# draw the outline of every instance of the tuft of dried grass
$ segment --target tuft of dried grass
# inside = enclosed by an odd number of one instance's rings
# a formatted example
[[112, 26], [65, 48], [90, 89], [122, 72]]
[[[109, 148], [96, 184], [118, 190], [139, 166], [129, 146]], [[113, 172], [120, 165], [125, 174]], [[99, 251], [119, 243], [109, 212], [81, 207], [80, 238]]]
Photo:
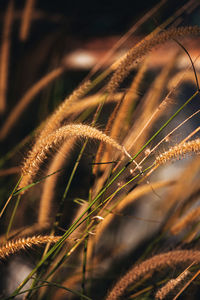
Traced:
[[37, 145], [37, 147], [35, 147], [29, 152], [28, 156], [25, 161], [22, 169], [22, 173], [23, 177], [20, 183], [19, 188], [23, 188], [32, 182], [32, 180], [36, 174], [39, 168], [41, 163], [47, 158], [47, 154], [54, 148], [59, 146], [63, 142], [67, 139], [78, 137], [81, 138], [87, 138], [96, 139], [108, 144], [123, 154], [128, 155], [124, 147], [120, 145], [114, 140], [99, 130], [93, 127], [87, 125], [79, 124], [68, 124], [68, 125], [61, 127], [57, 130], [48, 135], [42, 139], [40, 141]]
[[187, 27], [172, 28], [165, 30], [165, 31], [155, 35], [152, 35], [151, 38], [142, 40], [141, 42], [130, 50], [120, 64], [116, 71], [115, 71], [108, 84], [107, 87], [108, 92], [112, 93], [117, 89], [120, 84], [129, 73], [134, 63], [138, 61], [140, 59], [155, 47], [161, 44], [163, 44], [169, 40], [171, 40], [189, 35], [198, 35], [200, 32], [200, 28], [197, 26], [185, 26]]
[[180, 274], [177, 278], [173, 279], [172, 279], [158, 291], [155, 295], [155, 299], [161, 300], [163, 299], [172, 291], [185, 280], [188, 275], [190, 275], [190, 272], [186, 270]]
[[49, 243], [55, 243], [62, 237], [58, 236], [34, 236], [32, 237], [20, 238], [16, 240], [13, 240], [9, 241], [5, 244], [0, 247], [0, 259], [4, 259], [12, 254], [14, 254], [18, 252], [23, 249], [30, 248], [33, 246], [39, 246], [43, 244]]
[[156, 157], [155, 161], [155, 165], [158, 166], [159, 166], [168, 162], [169, 161], [176, 159], [180, 159], [184, 157], [188, 154], [190, 154], [194, 153], [199, 154], [200, 150], [200, 138], [197, 138], [197, 139], [182, 143], [179, 144], [172, 147], [168, 150]]
[[106, 300], [115, 300], [122, 299], [128, 287], [138, 281], [141, 277], [150, 272], [163, 269], [164, 268], [173, 267], [173, 268], [177, 265], [182, 265], [188, 263], [193, 263], [195, 264], [200, 262], [200, 251], [194, 250], [175, 250], [163, 254], [159, 254], [143, 262], [138, 265], [132, 267], [116, 284], [107, 297]]
[[[37, 223], [35, 223], [30, 226], [23, 226], [17, 229], [13, 229], [9, 234], [9, 238], [11, 241], [11, 239], [15, 240], [22, 237], [23, 238], [31, 236], [35, 236], [41, 234], [41, 232], [46, 233], [49, 231], [50, 225], [49, 223], [43, 223], [42, 225]], [[0, 236], [0, 244], [4, 244], [6, 239], [5, 234]]]

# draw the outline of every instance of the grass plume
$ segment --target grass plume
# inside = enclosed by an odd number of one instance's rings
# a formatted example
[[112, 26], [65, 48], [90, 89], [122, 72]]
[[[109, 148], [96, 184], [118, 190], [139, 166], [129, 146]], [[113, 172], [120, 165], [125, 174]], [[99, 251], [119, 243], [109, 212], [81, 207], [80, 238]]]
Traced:
[[186, 270], [177, 277], [178, 278], [172, 279], [157, 292], [155, 296], [155, 299], [161, 300], [163, 299], [178, 286], [187, 278], [190, 273], [190, 272]]
[[38, 147], [36, 147], [31, 151], [30, 151], [28, 156], [23, 165], [22, 172], [23, 177], [20, 183], [19, 188], [23, 188], [31, 183], [39, 168], [41, 163], [47, 158], [48, 152], [54, 148], [60, 146], [58, 145], [67, 139], [78, 137], [81, 138], [89, 138], [99, 140], [111, 146], [123, 154], [128, 155], [124, 147], [120, 145], [114, 140], [99, 130], [93, 127], [87, 125], [79, 124], [68, 124], [68, 125], [61, 127], [54, 132], [48, 135], [44, 139], [40, 140]]
[[174, 38], [179, 38], [184, 37], [187, 35], [198, 35], [200, 34], [200, 30], [198, 26], [193, 26], [195, 27], [189, 26], [187, 27], [171, 28], [160, 33], [152, 36], [150, 39], [144, 39], [138, 46], [134, 47], [130, 50], [129, 51], [126, 56], [122, 61], [117, 69], [114, 73], [109, 82], [107, 86], [107, 90], [111, 93], [115, 91], [120, 84], [129, 73], [132, 67], [134, 62], [136, 62], [140, 59], [155, 47], [166, 42], [166, 41], [176, 39]]
[[147, 273], [152, 271], [159, 270], [159, 271], [163, 268], [167, 268], [171, 267], [172, 268], [177, 265], [182, 265], [188, 263], [200, 263], [200, 251], [190, 250], [175, 250], [163, 254], [159, 254], [145, 261], [140, 264], [135, 266], [126, 273], [119, 281], [114, 287], [108, 295], [107, 300], [116, 300], [121, 299], [127, 290], [128, 286], [132, 285]]
[[194, 153], [199, 154], [200, 150], [200, 139], [198, 138], [187, 142], [181, 143], [172, 147], [168, 150], [156, 157], [155, 162], [156, 166], [158, 166], [164, 164], [169, 161], [176, 159], [180, 159], [186, 156], [186, 155]]
[[31, 237], [21, 238], [20, 239], [8, 241], [8, 242], [1, 246], [0, 247], [0, 259], [4, 259], [12, 254], [14, 254], [18, 252], [23, 249], [24, 250], [28, 248], [30, 248], [34, 246], [39, 246], [43, 244], [49, 243], [56, 243], [60, 238], [61, 237], [51, 236], [35, 236]]

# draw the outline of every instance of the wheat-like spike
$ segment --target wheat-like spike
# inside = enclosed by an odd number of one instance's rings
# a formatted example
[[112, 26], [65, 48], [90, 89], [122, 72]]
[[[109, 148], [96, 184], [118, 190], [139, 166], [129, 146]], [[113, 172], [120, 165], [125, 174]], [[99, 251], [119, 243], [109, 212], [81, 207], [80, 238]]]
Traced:
[[17, 104], [11, 112], [1, 129], [0, 132], [0, 140], [4, 139], [11, 129], [15, 123], [16, 121], [24, 110], [29, 104], [36, 95], [46, 86], [51, 82], [58, 77], [63, 73], [65, 69], [62, 67], [58, 67], [50, 72], [33, 85], [24, 95]]
[[187, 154], [194, 153], [199, 154], [200, 150], [200, 138], [196, 138], [198, 139], [193, 140], [183, 143], [181, 143], [172, 147], [168, 150], [156, 157], [155, 161], [155, 165], [158, 166], [167, 162], [174, 159], [179, 159], [183, 157]]
[[51, 243], [55, 243], [62, 237], [60, 236], [34, 236], [32, 237], [20, 238], [16, 240], [12, 240], [1, 246], [0, 247], [0, 259], [4, 259], [12, 254], [13, 254], [23, 249], [30, 248], [35, 245], [38, 246], [42, 244]]
[[[23, 226], [17, 229], [14, 229], [10, 231], [9, 236], [9, 240], [24, 237], [40, 235], [41, 233], [45, 234], [48, 232], [49, 232], [51, 224], [50, 226], [49, 222], [45, 224], [41, 224], [35, 223], [30, 226]], [[0, 236], [0, 244], [4, 244], [5, 242], [5, 234], [4, 234]]]
[[191, 273], [187, 270], [183, 272], [177, 277], [178, 278], [172, 279], [165, 285], [160, 289], [158, 291], [155, 295], [155, 299], [160, 300], [164, 299], [170, 292], [180, 284], [181, 284], [186, 277]]
[[8, 81], [9, 65], [10, 50], [11, 38], [11, 32], [13, 20], [14, 12], [14, 1], [10, 0], [6, 11], [5, 16], [3, 27], [3, 32], [1, 33], [2, 39], [1, 38], [0, 59], [0, 113], [4, 113], [6, 106], [6, 97]]
[[[106, 61], [108, 61], [108, 59], [112, 57], [116, 50], [120, 48], [130, 37], [138, 29], [141, 24], [145, 23], [146, 20], [153, 16], [154, 13], [163, 5], [166, 0], [161, 0], [160, 2], [151, 9], [146, 12], [128, 31], [119, 39], [116, 43], [108, 52], [94, 67], [92, 71], [92, 75], [93, 74], [98, 70], [99, 70], [101, 66], [103, 66]], [[115, 70], [115, 67], [120, 59], [112, 65], [111, 68]]]
[[115, 71], [108, 84], [107, 87], [108, 92], [112, 93], [113, 92], [117, 89], [120, 84], [129, 73], [133, 65], [133, 63], [139, 60], [156, 46], [164, 43], [168, 41], [176, 38], [183, 37], [186, 35], [198, 35], [200, 32], [200, 28], [197, 26], [185, 26], [187, 27], [171, 28], [169, 29], [156, 35], [154, 35], [149, 39], [145, 39], [138, 45], [137, 45], [130, 50], [120, 64], [116, 71]]
[[25, 6], [24, 9], [22, 16], [20, 31], [19, 36], [21, 41], [25, 41], [27, 39], [30, 27], [33, 14], [33, 10], [35, 5], [35, 0], [26, 0]]
[[46, 159], [48, 152], [54, 148], [67, 139], [76, 137], [96, 139], [101, 141], [107, 144], [120, 151], [126, 155], [127, 152], [125, 151], [124, 147], [120, 145], [114, 140], [99, 130], [93, 127], [87, 125], [79, 124], [69, 124], [62, 127], [42, 139], [40, 139], [40, 143], [30, 151], [22, 169], [22, 173], [23, 177], [20, 184], [19, 188], [23, 188], [31, 182], [33, 178], [36, 174], [39, 168], [41, 163]]
[[166, 267], [174, 267], [179, 264], [184, 265], [182, 264], [189, 263], [200, 263], [200, 251], [194, 250], [175, 250], [163, 254], [159, 254], [143, 262], [138, 265], [132, 267], [116, 284], [107, 297], [106, 300], [113, 300], [124, 299], [123, 297], [128, 287], [136, 282], [143, 276], [148, 273], [156, 270], [160, 270]]
[[188, 288], [189, 284], [190, 286], [192, 282], [199, 276], [200, 272], [200, 270], [196, 270], [198, 271], [193, 275], [191, 279], [187, 281], [187, 282], [176, 295], [173, 299], [173, 300], [177, 300], [179, 296], [183, 293], [186, 288]]

